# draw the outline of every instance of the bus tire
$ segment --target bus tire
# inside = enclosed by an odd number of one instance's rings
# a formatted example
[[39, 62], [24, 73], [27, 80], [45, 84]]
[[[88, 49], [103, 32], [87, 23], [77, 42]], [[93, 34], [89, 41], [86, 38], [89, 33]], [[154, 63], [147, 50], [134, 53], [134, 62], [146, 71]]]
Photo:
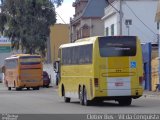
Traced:
[[132, 102], [132, 98], [128, 97], [123, 97], [125, 98], [119, 98], [118, 101], [119, 105], [122, 106], [127, 106], [131, 105]]
[[70, 98], [66, 97], [64, 97], [64, 99], [65, 103], [69, 103], [70, 102]]
[[16, 87], [16, 91], [19, 91], [23, 89], [19, 87]]
[[8, 90], [11, 90], [11, 87], [8, 87]]
[[84, 103], [85, 107], [86, 106], [90, 105], [91, 101], [88, 100], [87, 95], [87, 91], [86, 87], [84, 87], [83, 92], [83, 97], [84, 101], [83, 99]]
[[71, 99], [71, 98], [65, 96], [65, 90], [63, 86], [63, 90], [64, 100], [65, 103], [69, 103]]
[[36, 90], [39, 90], [39, 87], [36, 87]]
[[33, 87], [33, 90], [36, 90], [36, 87]]
[[30, 87], [27, 87], [27, 90], [30, 90]]
[[33, 87], [33, 90], [39, 90], [39, 87]]
[[79, 92], [79, 97], [81, 106], [82, 105], [84, 105], [84, 96], [82, 87], [80, 87]]

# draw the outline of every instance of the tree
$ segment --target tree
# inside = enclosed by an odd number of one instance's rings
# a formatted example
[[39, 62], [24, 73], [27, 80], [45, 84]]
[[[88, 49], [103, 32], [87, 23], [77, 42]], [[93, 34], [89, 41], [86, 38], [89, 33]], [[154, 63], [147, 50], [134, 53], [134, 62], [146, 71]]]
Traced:
[[[26, 53], [35, 54], [33, 53], [38, 52], [44, 56], [45, 56], [46, 47], [46, 43], [49, 37], [50, 30], [50, 26], [55, 24], [56, 20], [56, 15], [54, 7], [54, 4], [58, 6], [64, 1], [62, 0], [1, 0], [1, 4], [0, 23], [0, 29], [1, 33], [3, 33], [11, 39], [12, 47], [12, 48], [17, 50], [21, 48]], [[7, 26], [8, 30], [5, 30], [5, 26]]]

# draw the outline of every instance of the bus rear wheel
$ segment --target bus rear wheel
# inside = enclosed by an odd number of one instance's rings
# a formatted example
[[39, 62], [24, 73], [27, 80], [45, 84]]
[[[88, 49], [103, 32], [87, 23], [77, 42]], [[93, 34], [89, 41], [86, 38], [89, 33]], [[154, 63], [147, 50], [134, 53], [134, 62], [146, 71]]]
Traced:
[[27, 87], [27, 90], [30, 90], [30, 87]]
[[39, 90], [39, 87], [36, 87], [36, 90]]
[[64, 101], [67, 103], [69, 103], [70, 102], [70, 98], [66, 97], [64, 97]]
[[83, 92], [83, 101], [85, 106], [86, 106], [90, 105], [91, 101], [89, 99], [88, 101], [87, 95], [87, 91], [86, 87], [84, 87]]
[[8, 87], [8, 90], [11, 90], [11, 87]]
[[80, 87], [79, 92], [79, 97], [81, 106], [82, 105], [84, 105], [84, 96], [82, 87]]
[[123, 97], [125, 98], [119, 98], [118, 101], [119, 105], [122, 106], [127, 106], [131, 105], [132, 102], [132, 98], [128, 97]]
[[16, 87], [16, 91], [19, 91], [23, 89], [20, 87]]
[[33, 87], [33, 90], [39, 90], [39, 87]]

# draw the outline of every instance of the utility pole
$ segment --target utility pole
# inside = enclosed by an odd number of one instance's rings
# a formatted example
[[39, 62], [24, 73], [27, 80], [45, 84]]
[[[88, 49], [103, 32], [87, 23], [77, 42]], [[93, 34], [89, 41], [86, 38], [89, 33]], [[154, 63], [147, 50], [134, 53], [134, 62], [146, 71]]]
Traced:
[[159, 61], [158, 65], [159, 63], [158, 68], [158, 73], [159, 79], [158, 84], [157, 88], [158, 86], [158, 90], [160, 90], [160, 36], [158, 32], [157, 36], [158, 46], [158, 63]]
[[119, 10], [115, 7], [112, 5], [112, 2], [111, 4], [109, 0], [106, 0], [109, 5], [119, 13], [119, 35], [122, 35], [122, 20], [123, 16], [122, 7], [122, 1], [124, 0], [119, 0]]
[[122, 35], [122, 19], [123, 15], [122, 10], [122, 1], [124, 0], [119, 0], [120, 7], [119, 14], [120, 19], [119, 22], [120, 27], [119, 30], [119, 34]]

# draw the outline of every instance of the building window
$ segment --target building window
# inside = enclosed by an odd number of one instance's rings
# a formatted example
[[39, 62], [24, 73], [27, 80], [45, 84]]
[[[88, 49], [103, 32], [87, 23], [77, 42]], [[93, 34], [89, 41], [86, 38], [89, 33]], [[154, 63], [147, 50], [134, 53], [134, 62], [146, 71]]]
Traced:
[[114, 34], [114, 24], [112, 24], [111, 27], [111, 36], [115, 35]]
[[106, 36], [109, 36], [109, 28], [107, 26], [106, 31]]
[[90, 35], [90, 29], [88, 25], [87, 24], [84, 24], [83, 28], [82, 26], [82, 38], [89, 37]]
[[130, 19], [126, 19], [125, 21], [125, 25], [132, 25], [132, 20]]

